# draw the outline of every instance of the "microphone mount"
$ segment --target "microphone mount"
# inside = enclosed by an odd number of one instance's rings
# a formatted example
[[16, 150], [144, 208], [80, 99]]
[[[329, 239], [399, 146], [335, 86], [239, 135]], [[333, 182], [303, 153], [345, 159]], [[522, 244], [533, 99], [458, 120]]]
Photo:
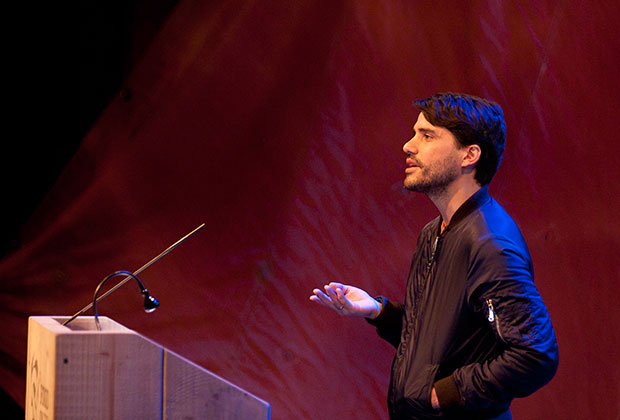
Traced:
[[145, 312], [149, 313], [152, 312], [159, 307], [159, 303], [157, 299], [151, 295], [136, 275], [126, 270], [120, 270], [122, 271], [117, 271], [105, 277], [99, 284], [95, 291], [93, 298], [93, 303], [92, 303], [95, 321], [98, 330], [101, 330], [101, 327], [98, 315], [97, 304], [99, 291], [108, 280], [116, 276], [125, 275], [136, 280], [140, 289], [141, 293], [144, 297], [144, 306]]
[[[146, 291], [147, 295], [145, 295], [145, 310], [147, 309], [146, 300], [151, 298], [157, 301], [157, 300], [148, 295], [148, 291], [137, 278], [136, 276], [155, 262], [173, 250], [184, 241], [205, 226], [204, 222], [202, 224], [177, 241], [137, 270], [132, 273], [125, 271], [118, 271], [107, 276], [100, 284], [97, 289], [108, 279], [120, 274], [117, 273], [126, 274], [126, 277], [121, 281], [102, 295], [98, 297], [96, 296], [98, 289], [95, 294], [94, 300], [72, 316], [61, 325], [65, 326], [92, 307], [97, 303], [120, 287], [132, 278], [135, 278], [138, 282], [142, 290]], [[152, 311], [160, 304], [157, 302], [157, 305], [150, 310]]]

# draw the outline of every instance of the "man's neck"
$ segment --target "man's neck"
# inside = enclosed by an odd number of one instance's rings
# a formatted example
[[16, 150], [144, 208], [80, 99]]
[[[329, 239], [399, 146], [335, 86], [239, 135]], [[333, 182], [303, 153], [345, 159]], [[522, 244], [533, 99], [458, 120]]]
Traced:
[[445, 226], [449, 225], [451, 219], [462, 204], [482, 187], [472, 179], [468, 178], [460, 178], [456, 180], [445, 189], [437, 193], [429, 193], [428, 196], [440, 213]]

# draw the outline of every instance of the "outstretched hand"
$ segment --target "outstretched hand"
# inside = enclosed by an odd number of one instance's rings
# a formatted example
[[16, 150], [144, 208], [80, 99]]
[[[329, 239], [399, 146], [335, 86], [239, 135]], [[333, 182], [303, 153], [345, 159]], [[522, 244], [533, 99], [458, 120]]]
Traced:
[[373, 319], [377, 317], [382, 309], [380, 303], [372, 297], [365, 291], [356, 287], [333, 282], [324, 286], [324, 291], [318, 289], [314, 289], [310, 300], [324, 306], [332, 309], [342, 315], [360, 317], [364, 317]]

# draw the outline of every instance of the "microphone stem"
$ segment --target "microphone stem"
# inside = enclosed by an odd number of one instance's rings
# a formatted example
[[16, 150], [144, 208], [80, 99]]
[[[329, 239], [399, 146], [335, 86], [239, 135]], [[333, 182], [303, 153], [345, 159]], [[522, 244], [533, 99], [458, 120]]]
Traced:
[[[167, 248], [167, 249], [152, 259], [137, 270], [132, 273], [135, 275], [137, 275], [158, 260], [173, 250], [184, 241], [205, 226], [205, 223], [202, 224]], [[132, 278], [131, 276], [126, 276], [125, 278], [105, 293], [97, 298], [97, 303], [103, 299], [108, 295], [120, 287]], [[89, 309], [93, 306], [93, 302], [91, 302], [63, 323], [62, 326], [66, 325], [70, 322]]]

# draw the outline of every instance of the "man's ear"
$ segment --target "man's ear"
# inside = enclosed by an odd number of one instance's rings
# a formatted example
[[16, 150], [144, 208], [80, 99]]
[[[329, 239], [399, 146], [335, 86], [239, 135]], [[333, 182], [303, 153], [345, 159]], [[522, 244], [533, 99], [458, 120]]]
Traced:
[[477, 163], [480, 159], [481, 155], [481, 150], [480, 146], [476, 144], [472, 144], [464, 147], [466, 153], [465, 154], [462, 161], [462, 167], [468, 167], [473, 168]]

